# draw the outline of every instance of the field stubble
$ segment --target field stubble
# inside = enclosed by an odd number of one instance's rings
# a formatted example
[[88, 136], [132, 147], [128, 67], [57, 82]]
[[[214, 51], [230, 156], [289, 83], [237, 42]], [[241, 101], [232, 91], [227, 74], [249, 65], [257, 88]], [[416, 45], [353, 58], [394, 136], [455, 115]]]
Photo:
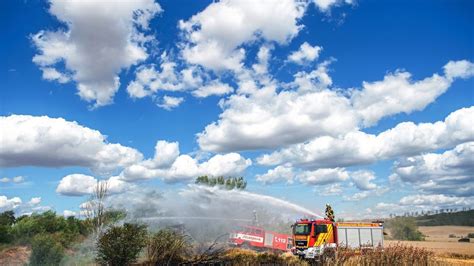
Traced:
[[[458, 242], [458, 240], [461, 236], [465, 236], [469, 233], [474, 233], [474, 227], [470, 226], [420, 226], [419, 229], [425, 237], [425, 241], [407, 241], [385, 240], [384, 243], [385, 247], [398, 244], [422, 248], [433, 252], [441, 263], [445, 263], [449, 265], [474, 265], [474, 239], [471, 238], [471, 243], [466, 243]], [[449, 235], [455, 235], [456, 237], [449, 237]]]

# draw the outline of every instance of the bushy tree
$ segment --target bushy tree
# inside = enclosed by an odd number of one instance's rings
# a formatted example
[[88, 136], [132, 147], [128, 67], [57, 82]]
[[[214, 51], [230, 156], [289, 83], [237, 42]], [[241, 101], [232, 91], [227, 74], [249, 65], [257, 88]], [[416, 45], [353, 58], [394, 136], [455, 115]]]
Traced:
[[397, 217], [392, 219], [387, 222], [387, 227], [390, 231], [391, 235], [394, 239], [401, 240], [419, 241], [424, 240], [423, 234], [419, 231], [414, 218], [410, 217]]
[[16, 219], [15, 220], [14, 212], [12, 211], [6, 211], [0, 214], [0, 225], [3, 225], [10, 226], [14, 224]]
[[0, 225], [0, 243], [4, 244], [12, 242], [13, 238], [13, 236], [11, 232], [11, 227], [7, 225]]
[[6, 211], [0, 214], [0, 243], [10, 243], [13, 239], [12, 231], [11, 228], [15, 221], [14, 211]]
[[51, 211], [49, 211], [39, 214], [33, 214], [30, 216], [24, 216], [17, 218], [15, 223], [10, 228], [11, 235], [18, 244], [30, 244], [32, 240], [36, 235], [45, 234], [49, 234], [65, 247], [67, 247], [81, 235], [87, 235], [88, 231], [85, 222], [74, 217], [68, 217], [67, 219]]
[[48, 211], [37, 215], [33, 214], [34, 218], [36, 218], [37, 223], [41, 226], [43, 231], [49, 233], [53, 233], [57, 232], [66, 231], [67, 227], [66, 219], [62, 216], [57, 216], [55, 212], [53, 211]]
[[45, 234], [41, 234], [34, 237], [32, 243], [32, 252], [30, 258], [30, 265], [34, 266], [37, 265], [45, 266], [54, 265], [58, 265], [64, 256], [64, 250], [60, 243], [59, 243], [50, 235]]
[[208, 176], [201, 176], [197, 177], [197, 178], [195, 182], [197, 184], [207, 185], [209, 184], [209, 180]]
[[128, 265], [136, 261], [139, 253], [146, 244], [147, 231], [145, 226], [141, 225], [125, 223], [123, 226], [113, 226], [100, 236], [97, 245], [97, 260], [100, 264], [107, 265]]
[[215, 178], [210, 178], [209, 181], [209, 186], [212, 186], [210, 187], [217, 185], [217, 179]]
[[40, 214], [32, 214], [31, 216], [23, 217], [17, 221], [15, 225], [15, 229], [17, 236], [22, 237], [32, 237], [37, 234], [44, 233], [52, 233], [62, 231], [64, 231], [67, 225], [64, 217], [60, 216], [56, 216], [56, 213], [52, 211], [48, 211]]
[[243, 190], [247, 187], [247, 183], [243, 177], [228, 177], [226, 178], [222, 176], [216, 177], [200, 176], [196, 179], [195, 183], [197, 184], [204, 185], [212, 187], [217, 185], [218, 186], [222, 187], [229, 190], [236, 189]]
[[236, 186], [234, 186], [238, 189], [243, 190], [246, 188], [247, 184], [247, 183], [243, 177], [239, 177], [235, 179], [235, 182]]
[[226, 189], [230, 190], [234, 189], [236, 184], [235, 183], [235, 179], [231, 178], [227, 178], [229, 179], [226, 179], [225, 185]]
[[223, 186], [225, 183], [225, 178], [223, 176], [219, 176], [218, 178], [217, 176], [217, 185], [219, 185]]
[[22, 219], [18, 219], [18, 221], [12, 229], [12, 232], [17, 242], [24, 244], [30, 243], [31, 239], [35, 236], [39, 234], [44, 234], [45, 232], [46, 234], [45, 229], [41, 223], [37, 219], [36, 215], [32, 215], [29, 217], [22, 217]]

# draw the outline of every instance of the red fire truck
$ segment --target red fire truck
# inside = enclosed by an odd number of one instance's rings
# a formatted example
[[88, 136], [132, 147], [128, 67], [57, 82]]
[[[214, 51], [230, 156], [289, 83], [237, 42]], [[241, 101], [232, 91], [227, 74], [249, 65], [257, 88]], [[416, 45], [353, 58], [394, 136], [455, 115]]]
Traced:
[[294, 254], [306, 259], [324, 260], [326, 256], [334, 254], [335, 248], [342, 247], [357, 249], [372, 249], [376, 247], [383, 247], [383, 222], [335, 222], [328, 219], [318, 219], [314, 220], [302, 219], [293, 225], [293, 231], [295, 246], [292, 250]]
[[229, 242], [233, 246], [257, 250], [265, 250], [278, 251], [285, 252], [291, 250], [293, 244], [293, 240], [291, 235], [283, 234], [264, 230], [263, 228], [252, 226], [242, 226], [230, 234]]

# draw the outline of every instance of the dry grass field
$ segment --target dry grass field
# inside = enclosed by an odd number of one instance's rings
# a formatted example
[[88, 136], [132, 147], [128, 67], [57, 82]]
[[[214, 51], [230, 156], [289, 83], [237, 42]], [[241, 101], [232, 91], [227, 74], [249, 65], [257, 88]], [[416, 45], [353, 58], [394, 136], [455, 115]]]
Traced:
[[390, 246], [399, 243], [406, 245], [425, 248], [433, 252], [438, 255], [444, 255], [452, 253], [463, 255], [472, 256], [474, 259], [474, 243], [468, 243], [446, 242], [441, 242], [419, 241], [406, 241], [386, 240], [383, 246]]
[[[472, 237], [470, 243], [462, 243], [458, 242], [459, 237], [465, 236], [469, 233], [474, 233], [474, 227], [468, 226], [422, 226], [418, 228], [425, 236], [425, 241], [406, 241], [386, 240], [384, 246], [394, 245], [398, 243], [411, 246], [425, 248], [432, 251], [446, 263], [458, 265], [474, 265], [474, 240]], [[450, 238], [449, 234], [454, 234], [458, 238]]]
[[[474, 233], [474, 227], [468, 226], [420, 226], [419, 229], [426, 237], [425, 241], [444, 242], [458, 242], [459, 237], [463, 236], [467, 236], [468, 233]], [[449, 234], [454, 234], [458, 238], [449, 238]], [[472, 238], [471, 241], [474, 241]]]
[[[405, 241], [385, 240], [385, 246], [395, 244], [399, 242], [413, 246], [426, 248], [434, 252], [439, 255], [453, 253], [464, 255], [474, 256], [474, 239], [471, 239], [471, 243], [462, 243], [458, 242], [459, 237], [465, 236], [469, 233], [474, 233], [474, 227], [466, 226], [420, 226], [419, 229], [425, 236], [425, 241]], [[458, 238], [450, 238], [449, 234], [454, 234]]]

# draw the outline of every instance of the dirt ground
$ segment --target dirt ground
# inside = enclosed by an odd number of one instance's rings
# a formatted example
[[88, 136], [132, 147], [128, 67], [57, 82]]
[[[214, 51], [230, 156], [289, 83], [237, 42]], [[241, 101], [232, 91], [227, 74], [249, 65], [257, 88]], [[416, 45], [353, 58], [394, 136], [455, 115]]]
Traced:
[[18, 246], [9, 248], [6, 249], [1, 251], [0, 254], [0, 265], [11, 266], [24, 265], [28, 262], [31, 252], [30, 248], [23, 246]]

